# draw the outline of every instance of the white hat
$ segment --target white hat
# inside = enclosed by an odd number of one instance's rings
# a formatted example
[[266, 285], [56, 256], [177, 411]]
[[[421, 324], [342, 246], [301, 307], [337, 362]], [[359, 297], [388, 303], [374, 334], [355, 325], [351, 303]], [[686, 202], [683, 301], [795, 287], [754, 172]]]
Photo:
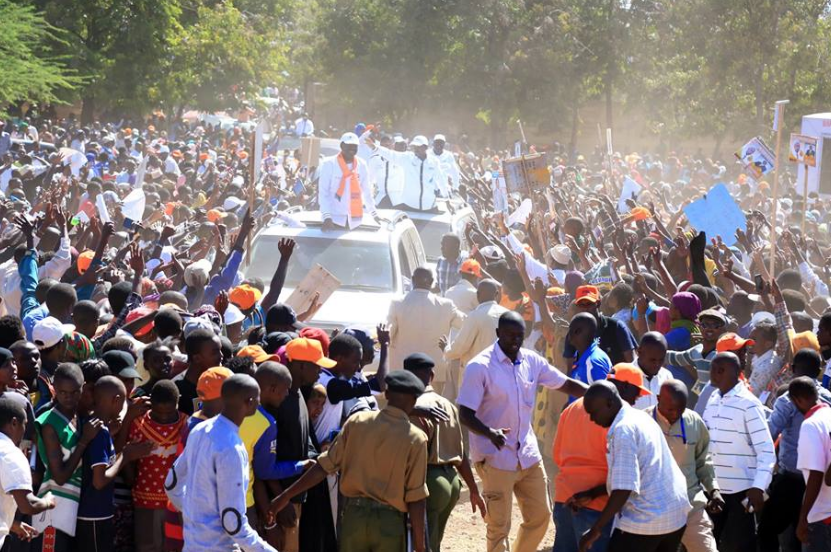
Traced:
[[236, 324], [241, 322], [245, 319], [245, 315], [242, 312], [237, 306], [233, 304], [229, 304], [227, 309], [224, 315], [224, 322], [226, 326]]
[[67, 333], [74, 331], [75, 326], [68, 324], [62, 324], [57, 318], [49, 316], [36, 323], [32, 332], [33, 339], [32, 340], [39, 349], [48, 349], [53, 347], [61, 341]]
[[447, 141], [445, 135], [441, 134], [436, 134], [433, 139], [434, 143], [436, 141], [441, 141], [445, 142]]
[[351, 132], [346, 132], [348, 133], [343, 134], [340, 141], [342, 144], [353, 145], [359, 145], [359, 138], [355, 133]]
[[757, 311], [752, 317], [750, 323], [751, 327], [754, 328], [760, 323], [764, 321], [769, 322], [775, 325], [775, 316], [771, 313], [764, 311]]
[[193, 317], [184, 324], [182, 332], [184, 337], [186, 338], [194, 331], [200, 329], [205, 329], [217, 333], [217, 330], [211, 322], [207, 318], [199, 317]]
[[193, 287], [203, 286], [207, 284], [209, 277], [210, 270], [212, 266], [211, 262], [206, 259], [201, 259], [185, 267], [184, 280], [187, 285]]
[[158, 153], [162, 153], [160, 154], [166, 153], [170, 153], [169, 147], [166, 145], [162, 145], [158, 147]]
[[563, 265], [567, 265], [570, 261], [572, 256], [571, 251], [569, 247], [563, 244], [557, 244], [548, 251], [552, 259], [559, 264]]
[[416, 135], [412, 140], [410, 144], [412, 146], [417, 147], [424, 146], [428, 146], [428, 142], [426, 137], [422, 135]]
[[490, 262], [497, 261], [504, 259], [504, 255], [501, 249], [495, 246], [486, 246], [481, 249], [480, 252], [485, 259]]
[[405, 138], [404, 137], [400, 135], [396, 135], [395, 137], [394, 135], [393, 142], [396, 143], [405, 143], [407, 142]]
[[229, 196], [223, 203], [223, 208], [227, 211], [233, 211], [238, 209], [245, 204], [245, 200], [233, 196]]

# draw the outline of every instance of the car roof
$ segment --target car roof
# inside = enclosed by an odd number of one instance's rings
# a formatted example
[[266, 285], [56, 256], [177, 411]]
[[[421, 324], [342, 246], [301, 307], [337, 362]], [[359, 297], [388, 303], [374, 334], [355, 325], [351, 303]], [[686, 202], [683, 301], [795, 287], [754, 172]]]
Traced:
[[[472, 209], [465, 201], [452, 199], [450, 200], [438, 200], [436, 204], [439, 212], [427, 211], [405, 211], [409, 217], [415, 220], [435, 220], [450, 223], [455, 216], [464, 214], [473, 213]], [[449, 202], [452, 206], [453, 210], [452, 214], [448, 207]]]
[[373, 224], [363, 224], [352, 230], [335, 230], [326, 232], [322, 231], [322, 219], [320, 211], [303, 211], [291, 212], [290, 215], [297, 220], [304, 223], [306, 227], [291, 228], [281, 224], [272, 224], [259, 232], [255, 238], [275, 236], [279, 237], [286, 236], [306, 236], [320, 238], [345, 239], [349, 240], [387, 243], [393, 230], [403, 226], [413, 227], [413, 223], [403, 211], [382, 209], [377, 211], [378, 216], [390, 222], [377, 225]]

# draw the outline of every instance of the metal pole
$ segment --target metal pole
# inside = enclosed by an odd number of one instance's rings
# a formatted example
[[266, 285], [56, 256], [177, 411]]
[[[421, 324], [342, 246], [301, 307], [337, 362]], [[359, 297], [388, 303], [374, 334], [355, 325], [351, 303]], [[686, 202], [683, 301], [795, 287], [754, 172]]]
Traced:
[[775, 277], [776, 242], [777, 238], [776, 230], [778, 203], [778, 188], [780, 173], [781, 159], [780, 161], [782, 128], [784, 125], [784, 118], [785, 106], [789, 100], [776, 101], [775, 123], [777, 135], [775, 153], [776, 157], [775, 162], [775, 171], [773, 184], [772, 203], [771, 226], [771, 253], [769, 265], [769, 271], [771, 278]]

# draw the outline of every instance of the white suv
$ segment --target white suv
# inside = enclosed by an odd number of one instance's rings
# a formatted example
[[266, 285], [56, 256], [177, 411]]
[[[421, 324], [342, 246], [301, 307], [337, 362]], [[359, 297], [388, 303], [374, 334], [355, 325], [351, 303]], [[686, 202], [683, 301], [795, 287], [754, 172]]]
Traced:
[[426, 251], [428, 265], [435, 271], [436, 264], [441, 255], [441, 237], [448, 233], [456, 234], [462, 242], [462, 249], [465, 249], [464, 242], [464, 230], [468, 222], [476, 222], [476, 217], [472, 208], [463, 200], [437, 200], [437, 211], [405, 211], [413, 221]]
[[289, 237], [295, 240], [297, 244], [291, 259], [283, 290], [280, 299], [285, 300], [313, 266], [319, 263], [341, 281], [341, 285], [308, 323], [328, 331], [353, 325], [369, 329], [386, 320], [391, 299], [398, 298], [411, 289], [411, 277], [414, 269], [426, 263], [424, 248], [412, 220], [404, 212], [392, 210], [379, 210], [377, 215], [389, 222], [363, 224], [353, 230], [323, 231], [320, 211], [299, 211], [290, 213], [295, 220], [303, 223], [306, 227], [288, 227], [280, 221], [263, 229], [253, 238], [251, 262], [245, 269], [245, 276], [259, 278], [269, 283], [280, 260], [277, 245], [281, 238]]

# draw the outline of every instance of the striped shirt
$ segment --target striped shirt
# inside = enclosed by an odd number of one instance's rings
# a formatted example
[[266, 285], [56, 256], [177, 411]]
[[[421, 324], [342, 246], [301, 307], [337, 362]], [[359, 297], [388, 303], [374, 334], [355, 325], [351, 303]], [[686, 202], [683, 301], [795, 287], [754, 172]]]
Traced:
[[685, 526], [691, 506], [688, 496], [686, 479], [676, 462], [661, 429], [651, 416], [624, 403], [609, 428], [607, 436], [608, 446], [607, 458], [608, 462], [607, 487], [609, 494], [616, 490], [629, 490], [631, 494], [615, 521], [615, 528], [628, 533], [643, 535], [662, 535], [671, 533]]
[[704, 412], [703, 418], [710, 433], [711, 441], [710, 446], [717, 479], [724, 494], [733, 494], [752, 488], [766, 490], [772, 480], [772, 472], [776, 459], [773, 443], [767, 424], [762, 404], [743, 383], [739, 383], [723, 396], [719, 390], [715, 390], [710, 397]]

